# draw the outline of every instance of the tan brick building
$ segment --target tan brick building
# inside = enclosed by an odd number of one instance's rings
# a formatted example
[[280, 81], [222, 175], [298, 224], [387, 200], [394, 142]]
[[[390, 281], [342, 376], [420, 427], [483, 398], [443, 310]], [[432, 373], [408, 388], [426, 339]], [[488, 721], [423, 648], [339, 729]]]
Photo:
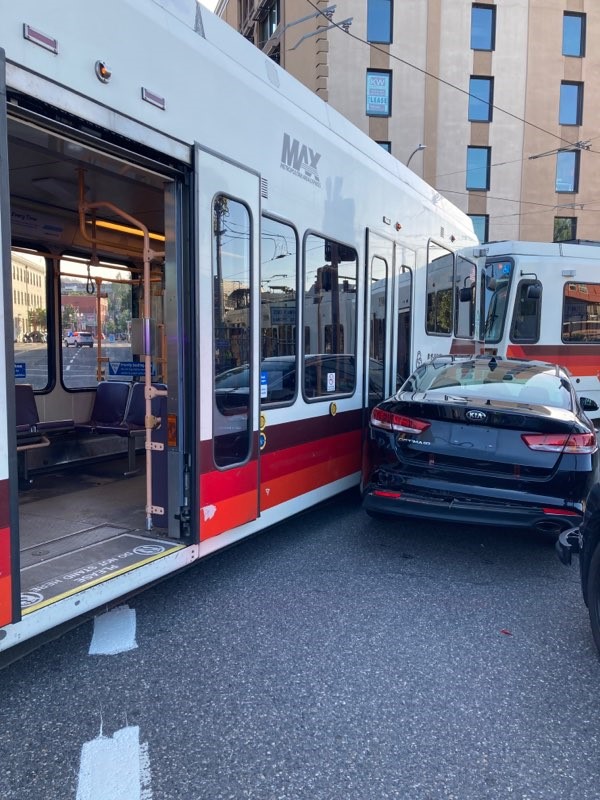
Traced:
[[547, 241], [558, 239], [600, 239], [600, 51], [593, 46], [600, 31], [600, 4], [595, 0], [518, 0], [475, 3], [462, 0], [345, 0], [332, 13], [335, 24], [352, 17], [350, 29], [331, 27], [326, 15], [295, 22], [329, 6], [321, 0], [221, 0], [215, 12], [404, 163], [410, 159], [411, 168], [472, 217], [480, 237], [487, 240], [517, 239]]

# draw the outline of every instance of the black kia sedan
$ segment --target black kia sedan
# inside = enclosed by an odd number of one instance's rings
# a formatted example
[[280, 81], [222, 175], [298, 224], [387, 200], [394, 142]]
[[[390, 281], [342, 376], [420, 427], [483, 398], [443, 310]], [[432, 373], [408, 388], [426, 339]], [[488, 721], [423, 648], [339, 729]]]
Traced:
[[571, 564], [571, 556], [574, 552], [579, 554], [580, 575], [582, 592], [584, 601], [588, 608], [593, 637], [600, 656], [600, 483], [595, 483], [588, 497], [583, 522], [580, 528], [576, 528], [562, 532], [556, 544], [557, 551], [561, 561], [565, 564]]
[[419, 366], [394, 396], [380, 403], [372, 410], [364, 457], [361, 483], [364, 509], [373, 516], [390, 515], [519, 528], [534, 528], [554, 535], [579, 524], [583, 516], [584, 502], [594, 481], [598, 459], [598, 446], [594, 426], [584, 412], [598, 409], [596, 402], [588, 398], [578, 399], [568, 373], [556, 364], [485, 357], [468, 358], [442, 357]]

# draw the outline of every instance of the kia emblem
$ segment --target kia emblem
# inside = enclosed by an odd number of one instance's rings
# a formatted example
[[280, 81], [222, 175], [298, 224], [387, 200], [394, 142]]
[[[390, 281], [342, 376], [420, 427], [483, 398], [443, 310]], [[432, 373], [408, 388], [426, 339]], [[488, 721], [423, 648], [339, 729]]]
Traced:
[[478, 410], [470, 410], [466, 412], [466, 418], [472, 421], [484, 421], [487, 419], [487, 415], [485, 412]]

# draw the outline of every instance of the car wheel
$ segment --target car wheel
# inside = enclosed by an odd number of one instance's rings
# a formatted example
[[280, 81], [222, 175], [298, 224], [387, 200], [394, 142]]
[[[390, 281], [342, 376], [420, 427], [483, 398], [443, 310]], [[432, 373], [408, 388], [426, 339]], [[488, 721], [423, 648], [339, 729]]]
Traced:
[[593, 637], [600, 654], [600, 542], [597, 542], [589, 567], [587, 590], [587, 601]]

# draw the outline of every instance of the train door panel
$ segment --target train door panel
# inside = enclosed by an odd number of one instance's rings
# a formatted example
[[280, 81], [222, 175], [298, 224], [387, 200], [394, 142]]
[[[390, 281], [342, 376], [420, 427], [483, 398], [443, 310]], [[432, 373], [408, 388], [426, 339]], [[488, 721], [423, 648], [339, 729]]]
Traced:
[[258, 468], [259, 375], [260, 371], [259, 338], [259, 250], [260, 176], [197, 147], [196, 151], [197, 205], [197, 239], [199, 247], [198, 316], [197, 320], [200, 453], [200, 540], [212, 537], [257, 518], [259, 497]]
[[0, 49], [0, 260], [3, 266], [0, 284], [0, 306], [3, 310], [4, 327], [2, 340], [4, 344], [0, 348], [0, 626], [18, 621], [20, 617], [18, 534], [17, 504], [16, 447], [13, 436], [9, 436], [9, 431], [14, 430], [15, 411], [14, 404], [14, 373], [13, 334], [10, 244], [10, 209], [9, 202], [5, 64], [4, 51]]
[[391, 314], [392, 298], [391, 290], [394, 265], [394, 241], [368, 230], [367, 235], [367, 274], [366, 323], [365, 332], [367, 357], [365, 368], [367, 406], [371, 408], [391, 394], [393, 365], [392, 352], [393, 341], [392, 336]]

